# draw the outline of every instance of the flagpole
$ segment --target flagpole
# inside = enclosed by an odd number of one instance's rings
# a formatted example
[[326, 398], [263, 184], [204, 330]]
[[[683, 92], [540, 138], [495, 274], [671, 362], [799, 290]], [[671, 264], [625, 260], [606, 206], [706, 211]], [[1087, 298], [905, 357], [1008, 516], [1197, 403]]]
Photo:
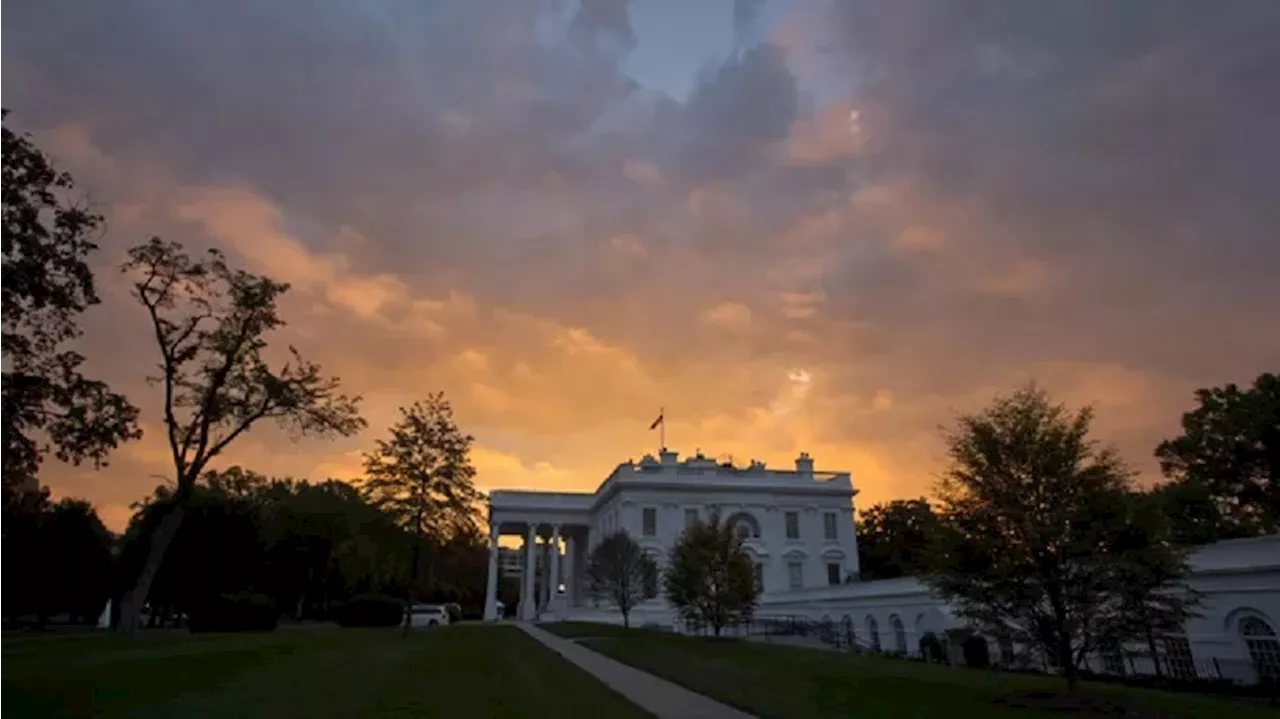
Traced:
[[660, 406], [660, 445], [661, 443], [660, 453], [666, 451], [665, 440], [665, 408]]

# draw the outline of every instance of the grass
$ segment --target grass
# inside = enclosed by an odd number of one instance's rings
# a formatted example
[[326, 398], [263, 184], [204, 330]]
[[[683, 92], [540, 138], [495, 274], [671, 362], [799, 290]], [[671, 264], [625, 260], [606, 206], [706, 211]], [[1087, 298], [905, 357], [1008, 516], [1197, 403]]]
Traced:
[[3, 644], [5, 713], [28, 718], [61, 717], [269, 717], [541, 717], [554, 716], [645, 717], [650, 715], [513, 626], [458, 626], [401, 637], [397, 629], [284, 628], [273, 633], [201, 635], [164, 631], [147, 632], [132, 639], [113, 636], [6, 636]]
[[626, 637], [643, 636], [665, 636], [671, 634], [650, 628], [624, 627], [620, 624], [611, 624], [591, 622], [559, 621], [538, 624], [538, 627], [558, 636], [571, 639]]
[[[1084, 684], [1077, 698], [1068, 698], [1068, 707], [1047, 707], [1045, 703], [1061, 704], [1064, 685], [1061, 679], [949, 667], [889, 658], [734, 640], [713, 640], [660, 634], [648, 631], [566, 623], [544, 627], [563, 636], [598, 637], [581, 639], [585, 646], [722, 702], [762, 717], [814, 718], [821, 717], [993, 717], [1089, 717], [1112, 716], [1182, 719], [1277, 717], [1277, 712], [1255, 702], [1162, 692], [1114, 685]], [[1019, 700], [1034, 702], [1031, 706], [1009, 704]]]

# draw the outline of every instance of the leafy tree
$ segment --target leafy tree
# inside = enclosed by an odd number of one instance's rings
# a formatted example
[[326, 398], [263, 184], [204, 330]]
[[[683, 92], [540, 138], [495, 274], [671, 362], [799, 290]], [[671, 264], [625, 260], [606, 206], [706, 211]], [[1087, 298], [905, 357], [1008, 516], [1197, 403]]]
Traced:
[[1188, 571], [1188, 550], [1175, 541], [1173, 525], [1159, 500], [1149, 495], [1131, 493], [1129, 523], [1117, 532], [1116, 545], [1127, 558], [1117, 566], [1116, 586], [1119, 610], [1103, 618], [1112, 623], [1101, 627], [1100, 634], [1114, 646], [1128, 639], [1139, 639], [1147, 643], [1158, 676], [1161, 672], [1156, 638], [1182, 632], [1187, 621], [1194, 616], [1202, 597], [1200, 593], [1185, 584], [1183, 580]]
[[925, 568], [936, 522], [932, 507], [925, 498], [909, 500], [897, 500], [875, 505], [860, 512], [858, 528], [858, 547], [860, 572], [863, 579], [884, 579], [917, 574]]
[[1163, 491], [1178, 523], [1176, 532], [1181, 540], [1195, 544], [1227, 538], [1280, 532], [1280, 377], [1269, 372], [1258, 376], [1251, 387], [1243, 390], [1234, 384], [1197, 391], [1198, 408], [1182, 416], [1182, 435], [1161, 443], [1155, 453], [1166, 475], [1175, 481]]
[[719, 636], [724, 628], [750, 619], [758, 601], [759, 588], [756, 583], [753, 562], [743, 549], [742, 541], [732, 527], [713, 516], [708, 522], [697, 522], [685, 529], [671, 551], [671, 561], [665, 575], [665, 586], [668, 600], [684, 620], [711, 626], [715, 635]]
[[478, 504], [483, 497], [474, 487], [475, 470], [470, 461], [470, 449], [474, 438], [458, 429], [450, 405], [440, 392], [407, 408], [401, 408], [401, 421], [391, 428], [391, 439], [378, 440], [375, 451], [365, 454], [365, 492], [373, 504], [389, 514], [414, 538], [409, 583], [410, 591], [406, 597], [406, 631], [410, 624], [407, 620], [413, 592], [418, 580], [422, 548], [428, 541], [442, 542], [475, 528]]
[[46, 593], [50, 596], [52, 612], [69, 614], [73, 620], [83, 623], [91, 623], [97, 620], [107, 600], [114, 538], [88, 501], [72, 498], [64, 498], [53, 504], [46, 516], [42, 529], [40, 554], [45, 572]]
[[199, 477], [212, 459], [259, 421], [269, 419], [301, 435], [350, 436], [366, 426], [357, 411], [359, 398], [339, 393], [339, 379], [323, 376], [318, 365], [304, 360], [290, 347], [291, 360], [274, 370], [264, 357], [268, 333], [284, 325], [276, 304], [289, 285], [229, 267], [221, 253], [211, 249], [203, 260], [192, 260], [178, 244], [156, 238], [131, 250], [123, 270], [134, 278], [134, 296], [148, 312], [161, 358], [159, 375], [152, 379], [163, 386], [165, 429], [174, 466], [173, 503], [151, 533], [146, 557], [133, 588], [122, 597], [120, 627], [126, 634], [136, 630], [138, 614], [180, 524]]
[[111, 551], [113, 538], [88, 502], [69, 498], [51, 502], [46, 491], [24, 493], [18, 502], [11, 504], [4, 520], [4, 556], [6, 585], [5, 612], [9, 618], [33, 614], [41, 626], [53, 615], [67, 613], [72, 621], [86, 623], [95, 621], [107, 599], [112, 560]]
[[[924, 580], [963, 617], [988, 636], [1008, 637], [1040, 650], [1061, 668], [1070, 688], [1074, 688], [1081, 658], [1106, 643], [1120, 638], [1142, 619], [1134, 607], [1155, 607], [1164, 592], [1176, 594], [1185, 565], [1147, 521], [1127, 487], [1128, 471], [1113, 450], [1100, 448], [1088, 437], [1093, 410], [1086, 408], [1073, 413], [1051, 402], [1045, 393], [1033, 385], [997, 400], [984, 411], [962, 417], [948, 438], [951, 465], [939, 487], [939, 541]], [[1156, 561], [1168, 571], [1142, 576], [1142, 568]]]
[[16, 489], [31, 487], [43, 458], [51, 448], [57, 458], [77, 464], [88, 460], [101, 467], [110, 451], [124, 441], [139, 437], [137, 408], [102, 382], [85, 377], [80, 370], [85, 357], [66, 346], [82, 334], [76, 320], [85, 309], [100, 302], [87, 258], [97, 247], [95, 242], [104, 218], [69, 197], [75, 186], [69, 174], [56, 171], [48, 157], [26, 137], [3, 127], [3, 264], [1, 281], [4, 361], [0, 418], [2, 474], [6, 498]]
[[42, 626], [53, 613], [41, 595], [44, 583], [41, 574], [43, 559], [39, 554], [42, 544], [41, 532], [49, 504], [49, 492], [47, 488], [40, 488], [33, 491], [17, 491], [6, 497], [3, 513], [3, 541], [2, 546], [5, 586], [3, 608], [5, 619], [11, 623], [34, 614], [38, 625]]
[[630, 613], [638, 604], [651, 596], [652, 578], [656, 576], [658, 570], [655, 562], [625, 530], [620, 530], [606, 537], [591, 550], [586, 570], [589, 589], [594, 595], [605, 598], [612, 602], [623, 615], [624, 625], [629, 627]]

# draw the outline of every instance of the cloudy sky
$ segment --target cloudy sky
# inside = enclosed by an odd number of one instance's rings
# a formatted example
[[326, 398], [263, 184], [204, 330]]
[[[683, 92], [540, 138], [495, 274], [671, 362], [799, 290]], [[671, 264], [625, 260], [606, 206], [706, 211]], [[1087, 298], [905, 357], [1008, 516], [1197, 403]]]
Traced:
[[251, 433], [224, 460], [298, 478], [358, 477], [361, 453], [397, 416], [397, 407], [443, 389], [475, 437], [480, 486], [590, 490], [620, 461], [657, 449], [649, 424], [665, 405], [669, 446], [785, 466], [806, 449], [822, 468], [852, 470], [862, 503], [927, 493], [941, 465], [940, 425], [1033, 377], [1069, 404], [1096, 403], [1098, 437], [1117, 445], [1148, 482], [1158, 477], [1151, 454], [1201, 386], [1244, 381], [1280, 365], [1280, 137], [1280, 4], [1271, 0], [1090, 0], [1074, 2], [851, 0], [319, 0], [308, 2], [130, 0], [6, 3], [3, 27], [3, 101], [13, 127], [30, 131], [109, 218], [97, 259], [103, 304], [88, 314], [85, 344], [94, 369], [141, 404], [147, 437], [120, 450], [107, 471], [48, 465], [45, 480], [59, 493], [89, 497], [115, 527], [167, 471], [156, 394], [143, 383], [157, 356], [117, 268], [126, 248], [153, 235], [224, 250], [246, 267], [292, 283], [279, 342], [292, 342], [363, 396], [370, 430], [350, 441], [293, 443], [268, 427]]

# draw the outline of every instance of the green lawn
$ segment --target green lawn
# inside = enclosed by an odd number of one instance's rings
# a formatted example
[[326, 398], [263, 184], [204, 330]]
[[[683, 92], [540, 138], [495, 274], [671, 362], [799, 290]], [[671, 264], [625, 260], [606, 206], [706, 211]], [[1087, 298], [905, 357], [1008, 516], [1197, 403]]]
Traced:
[[734, 640], [712, 640], [600, 627], [566, 625], [543, 625], [563, 635], [606, 637], [580, 640], [585, 646], [758, 716], [806, 719], [813, 717], [945, 717], [949, 719], [999, 717], [1086, 717], [1117, 716], [1106, 710], [1124, 706], [1124, 717], [1188, 719], [1249, 719], [1253, 717], [1277, 719], [1280, 713], [1256, 702], [1152, 691], [1112, 685], [1083, 685], [1072, 709], [1009, 705], [1009, 701], [1047, 701], [1030, 695], [1045, 694], [1058, 703], [1064, 685], [1061, 679], [946, 667], [895, 659]]
[[625, 628], [620, 624], [610, 624], [591, 622], [560, 621], [537, 624], [539, 628], [562, 637], [573, 639], [613, 637], [631, 637], [639, 635], [648, 635], [665, 636], [671, 634], [653, 629], [638, 628], [634, 626], [630, 628]]
[[4, 636], [3, 704], [6, 715], [28, 718], [53, 717], [273, 717], [546, 717], [550, 716], [645, 717], [649, 715], [513, 626], [460, 626], [400, 636], [397, 629], [286, 628], [263, 634], [190, 635], [184, 632], [154, 631], [129, 639], [111, 636]]

